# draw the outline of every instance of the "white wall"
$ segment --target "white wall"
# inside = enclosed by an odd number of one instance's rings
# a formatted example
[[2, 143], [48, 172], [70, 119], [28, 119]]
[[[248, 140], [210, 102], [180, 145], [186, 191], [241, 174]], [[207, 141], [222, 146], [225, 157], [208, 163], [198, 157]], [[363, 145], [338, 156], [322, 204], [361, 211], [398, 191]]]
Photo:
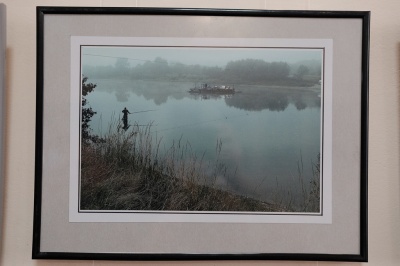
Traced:
[[31, 261], [32, 224], [33, 212], [35, 107], [36, 31], [35, 7], [39, 5], [92, 6], [140, 6], [163, 7], [198, 7], [221, 8], [329, 10], [372, 10], [370, 66], [370, 117], [369, 170], [369, 265], [387, 266], [392, 265], [400, 265], [400, 198], [399, 137], [400, 37], [400, 0], [394, 0], [325, 0], [204, 0], [200, 1], [180, 0], [2, 0], [7, 6], [7, 37], [6, 124], [5, 198], [1, 260], [1, 265], [178, 265], [343, 265], [363, 265], [359, 263], [311, 262], [169, 262], [145, 262], [57, 261]]

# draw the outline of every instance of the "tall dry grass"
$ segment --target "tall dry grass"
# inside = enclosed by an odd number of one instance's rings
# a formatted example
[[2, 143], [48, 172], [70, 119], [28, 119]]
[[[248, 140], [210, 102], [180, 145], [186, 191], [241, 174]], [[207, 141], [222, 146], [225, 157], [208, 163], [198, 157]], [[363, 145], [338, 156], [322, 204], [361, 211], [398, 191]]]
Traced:
[[[182, 139], [175, 141], [169, 149], [161, 151], [161, 139], [154, 139], [150, 125], [143, 127], [135, 125], [129, 130], [110, 131], [99, 143], [84, 143], [81, 152], [81, 209], [86, 210], [155, 210], [198, 211], [250, 211], [271, 212], [286, 211], [283, 207], [236, 194], [220, 189], [216, 184], [217, 175], [226, 174], [226, 167], [217, 159], [215, 163], [206, 163], [203, 155], [199, 157], [193, 152], [189, 143], [182, 143]], [[221, 149], [223, 144], [219, 141], [216, 145], [217, 156]], [[204, 172], [212, 173], [212, 182]]]

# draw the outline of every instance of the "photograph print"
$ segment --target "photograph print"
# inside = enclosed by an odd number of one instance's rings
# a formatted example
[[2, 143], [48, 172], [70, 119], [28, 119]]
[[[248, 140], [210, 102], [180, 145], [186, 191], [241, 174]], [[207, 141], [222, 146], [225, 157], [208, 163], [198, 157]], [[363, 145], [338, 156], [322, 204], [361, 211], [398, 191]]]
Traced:
[[36, 121], [35, 190], [32, 259], [135, 260], [232, 260], [367, 261], [367, 185], [369, 12], [349, 11], [279, 11], [212, 9], [177, 9], [38, 7]]
[[324, 75], [325, 49], [321, 47], [287, 46], [278, 47], [260, 46], [203, 45], [199, 46], [149, 45], [80, 45], [80, 121], [79, 212], [101, 212], [242, 214], [283, 214], [322, 215], [323, 177], [322, 171], [323, 153]]

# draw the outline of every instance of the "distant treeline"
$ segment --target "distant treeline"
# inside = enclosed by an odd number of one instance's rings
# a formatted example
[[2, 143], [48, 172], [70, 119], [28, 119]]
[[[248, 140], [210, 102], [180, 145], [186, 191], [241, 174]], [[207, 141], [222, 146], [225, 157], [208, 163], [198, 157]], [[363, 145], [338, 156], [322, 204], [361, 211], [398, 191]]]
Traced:
[[299, 63], [290, 65], [286, 62], [269, 62], [259, 59], [246, 59], [234, 61], [230, 61], [225, 67], [194, 65], [188, 65], [180, 63], [170, 63], [162, 58], [158, 57], [152, 61], [147, 61], [141, 64], [131, 67], [127, 58], [117, 58], [115, 65], [101, 66], [83, 66], [83, 74], [92, 78], [116, 78], [165, 81], [180, 81], [218, 83], [233, 84], [279, 84], [281, 83], [305, 86], [314, 84], [320, 80], [321, 72], [321, 66], [319, 62], [315, 60], [304, 61], [303, 64]]

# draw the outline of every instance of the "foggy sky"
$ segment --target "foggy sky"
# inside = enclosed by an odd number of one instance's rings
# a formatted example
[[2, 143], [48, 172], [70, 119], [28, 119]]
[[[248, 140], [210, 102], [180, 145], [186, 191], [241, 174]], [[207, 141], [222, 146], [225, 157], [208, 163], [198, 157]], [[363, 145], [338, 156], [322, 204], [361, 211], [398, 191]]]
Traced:
[[150, 47], [114, 47], [86, 46], [82, 48], [82, 64], [90, 66], [99, 66], [114, 65], [118, 58], [127, 58], [131, 66], [145, 63], [147, 61], [154, 61], [155, 57], [160, 57], [168, 61], [168, 64], [181, 63], [187, 65], [192, 65], [215, 66], [224, 67], [230, 61], [234, 61], [244, 59], [260, 59], [269, 62], [281, 62], [294, 63], [305, 60], [321, 60], [322, 56], [322, 49], [306, 48], [300, 48], [296, 49], [288, 48], [200, 48], [194, 48]]

